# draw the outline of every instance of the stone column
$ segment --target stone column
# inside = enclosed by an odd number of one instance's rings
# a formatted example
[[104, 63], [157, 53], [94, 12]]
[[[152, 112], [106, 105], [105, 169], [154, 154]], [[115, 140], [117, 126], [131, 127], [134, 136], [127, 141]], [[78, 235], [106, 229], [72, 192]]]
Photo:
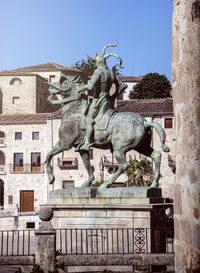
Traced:
[[36, 251], [35, 253], [36, 263], [39, 264], [42, 269], [43, 269], [44, 273], [48, 273], [48, 270], [53, 270], [53, 265], [55, 257], [56, 247], [56, 232], [53, 228], [50, 222], [53, 216], [53, 210], [50, 208], [41, 208], [39, 212], [39, 216], [42, 221], [39, 226], [38, 230], [35, 231], [36, 239]]
[[195, 273], [200, 272], [200, 0], [173, 0], [174, 7], [172, 23], [172, 91], [174, 102], [175, 125], [176, 139], [176, 163], [177, 171], [175, 181], [174, 196], [175, 218], [175, 260], [177, 273], [187, 272]]

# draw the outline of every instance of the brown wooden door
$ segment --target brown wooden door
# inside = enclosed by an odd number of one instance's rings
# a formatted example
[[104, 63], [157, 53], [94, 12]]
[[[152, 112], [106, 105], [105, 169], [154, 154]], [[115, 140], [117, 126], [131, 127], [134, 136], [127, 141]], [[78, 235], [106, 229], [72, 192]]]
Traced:
[[34, 211], [34, 191], [30, 190], [21, 190], [20, 193], [20, 211], [23, 212], [30, 211]]

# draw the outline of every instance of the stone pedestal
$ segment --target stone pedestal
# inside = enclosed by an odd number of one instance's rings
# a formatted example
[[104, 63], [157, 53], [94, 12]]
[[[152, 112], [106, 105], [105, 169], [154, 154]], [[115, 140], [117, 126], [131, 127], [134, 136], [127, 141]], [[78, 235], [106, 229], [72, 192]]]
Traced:
[[153, 222], [152, 219], [152, 211], [155, 211], [158, 203], [163, 203], [163, 200], [161, 196], [161, 189], [144, 187], [139, 188], [130, 188], [113, 188], [101, 190], [97, 188], [79, 188], [58, 190], [50, 192], [48, 203], [42, 206], [47, 206], [52, 208], [54, 212], [54, 216], [51, 222], [54, 228], [141, 228], [139, 227], [147, 228], [151, 228]]
[[51, 209], [49, 208], [45, 208], [40, 211], [39, 214], [40, 219], [43, 220], [40, 224], [39, 229], [35, 230], [36, 242], [36, 248], [35, 253], [36, 263], [39, 264], [42, 269], [43, 269], [44, 273], [48, 273], [50, 271], [48, 270], [53, 270], [53, 265], [55, 257], [56, 251], [56, 242], [55, 235], [56, 237], [56, 232], [49, 221], [53, 215]]
[[134, 228], [133, 235], [133, 240], [137, 240], [137, 236], [143, 236], [144, 240], [134, 246], [139, 251], [159, 253], [164, 252], [165, 245], [165, 238], [160, 238], [159, 232], [152, 229], [155, 227], [162, 227], [166, 218], [165, 211], [167, 204], [164, 204], [160, 188], [136, 187], [129, 188], [110, 188], [102, 190], [98, 188], [80, 188], [66, 189], [51, 191], [49, 195], [48, 203], [42, 206], [43, 208], [50, 207], [54, 210], [54, 216], [51, 221], [52, 224], [55, 229], [83, 229], [87, 230], [94, 229], [98, 230], [103, 229], [121, 229]]

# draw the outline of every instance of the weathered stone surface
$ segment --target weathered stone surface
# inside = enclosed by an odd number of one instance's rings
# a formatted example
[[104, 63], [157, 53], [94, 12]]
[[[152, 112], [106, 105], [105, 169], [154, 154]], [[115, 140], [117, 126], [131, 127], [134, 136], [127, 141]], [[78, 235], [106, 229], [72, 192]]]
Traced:
[[117, 188], [108, 188], [100, 190], [99, 188], [83, 188], [79, 187], [81, 188], [63, 189], [59, 190], [51, 191], [49, 195], [49, 199], [54, 198], [85, 198], [83, 197], [90, 198], [142, 198], [161, 198], [161, 189], [159, 188], [139, 187]]
[[41, 222], [38, 230], [35, 230], [36, 240], [36, 246], [35, 255], [36, 261], [41, 267], [44, 271], [44, 273], [48, 273], [48, 270], [53, 270], [53, 264], [55, 256], [55, 250], [56, 252], [55, 245], [55, 240], [56, 233], [51, 224], [52, 223], [45, 221], [47, 222]]
[[190, 223], [189, 219], [181, 219], [180, 232], [181, 230], [181, 237], [182, 241], [186, 242], [187, 243], [191, 244], [192, 240], [191, 235], [191, 230]]
[[174, 5], [172, 29], [172, 91], [174, 103], [175, 123], [175, 132], [177, 141], [176, 146], [176, 161], [177, 171], [175, 181], [174, 195], [175, 215], [175, 236], [176, 268], [176, 272], [180, 273], [191, 272], [200, 272], [199, 251], [199, 207], [200, 185], [200, 130], [199, 126], [200, 92], [200, 86], [199, 82], [200, 76], [200, 9], [200, 0], [189, 0], [173, 0]]
[[181, 190], [181, 186], [180, 184], [176, 184], [174, 187], [174, 194], [175, 212], [177, 214], [182, 214], [182, 199]]
[[53, 210], [49, 207], [44, 207], [40, 209], [38, 214], [39, 218], [43, 221], [50, 221], [52, 219], [53, 215]]
[[71, 266], [75, 266], [77, 265], [81, 266], [95, 265], [93, 266], [110, 265], [174, 265], [174, 254], [125, 254], [127, 255], [120, 254], [100, 255], [96, 254], [98, 255], [72, 255], [58, 256], [57, 258], [62, 261], [66, 264]]
[[16, 271], [19, 272], [21, 272], [21, 268], [19, 267], [3, 267], [5, 266], [1, 267], [0, 265], [0, 273], [16, 273]]
[[31, 265], [33, 261], [33, 257], [31, 256], [1, 256], [0, 259], [0, 264], [1, 266], [5, 265], [9, 266], [7, 265]]

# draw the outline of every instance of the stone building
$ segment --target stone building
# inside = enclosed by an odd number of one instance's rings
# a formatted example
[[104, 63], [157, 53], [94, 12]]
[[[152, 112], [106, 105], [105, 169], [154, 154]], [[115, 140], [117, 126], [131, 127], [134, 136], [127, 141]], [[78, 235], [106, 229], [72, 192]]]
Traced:
[[[48, 184], [47, 176], [44, 169], [44, 163], [47, 153], [58, 140], [58, 131], [61, 121], [59, 112], [47, 105], [45, 105], [48, 94], [46, 85], [41, 89], [46, 80], [58, 81], [61, 74], [72, 76], [79, 73], [83, 80], [87, 82], [87, 77], [79, 71], [63, 67], [52, 63], [9, 71], [0, 73], [0, 86], [3, 95], [2, 112], [0, 116], [0, 203], [3, 210], [0, 216], [6, 216], [9, 221], [4, 221], [4, 218], [0, 218], [1, 230], [9, 227], [13, 229], [13, 225], [17, 225], [22, 228], [30, 227], [32, 222], [37, 228], [38, 219], [35, 214], [39, 209], [40, 204], [46, 203], [49, 191], [53, 189], [60, 189], [70, 187], [79, 187], [87, 178], [87, 174], [80, 156], [73, 148], [54, 157], [52, 164], [53, 164], [56, 179], [53, 186]], [[172, 161], [174, 158], [174, 148], [175, 140], [173, 130], [173, 108], [172, 99], [147, 100], [118, 100], [116, 110], [122, 112], [127, 111], [136, 112], [144, 116], [149, 120], [153, 120], [159, 122], [165, 128], [167, 136], [167, 144], [171, 150], [170, 154]], [[104, 151], [96, 149], [91, 149], [90, 154], [91, 162], [95, 170], [95, 176], [98, 181], [103, 177], [106, 180], [117, 166], [117, 163], [109, 150]], [[163, 154], [163, 158], [161, 168], [162, 177], [160, 183], [164, 197], [172, 198], [174, 173], [169, 163], [168, 154]], [[17, 224], [12, 216], [17, 204], [18, 204], [21, 217]], [[43, 89], [43, 104], [44, 108], [39, 108], [35, 99]], [[160, 150], [160, 143], [157, 134], [153, 132], [153, 145], [155, 149]], [[131, 158], [139, 158], [142, 156], [131, 150], [127, 155], [127, 161]], [[121, 185], [128, 179], [124, 173], [117, 181], [115, 185]], [[24, 103], [12, 103], [12, 97], [18, 96]], [[26, 100], [27, 93], [32, 95], [28, 97], [30, 102]], [[34, 85], [39, 80], [42, 84]], [[10, 86], [15, 80], [17, 84]], [[48, 111], [53, 113], [44, 113]]]
[[72, 77], [79, 74], [82, 79], [86, 84], [88, 78], [85, 74], [80, 71], [76, 69], [70, 68], [53, 63], [44, 64], [22, 68], [14, 70], [0, 72], [0, 114], [23, 114], [27, 113], [32, 114], [37, 113], [52, 112], [58, 110], [57, 106], [54, 106], [47, 101], [47, 98], [49, 94], [47, 85], [45, 81], [54, 82], [59, 81], [62, 74], [63, 74], [69, 77]]
[[142, 76], [137, 77], [131, 76], [119, 76], [120, 80], [125, 83], [127, 84], [127, 88], [124, 91], [118, 98], [120, 100], [128, 100], [129, 98], [129, 94], [135, 84], [137, 84], [142, 78]]
[[174, 0], [173, 3], [174, 6], [172, 24], [172, 91], [174, 103], [175, 124], [176, 144], [176, 157], [177, 171], [175, 179], [174, 195], [175, 219], [175, 242], [176, 272], [179, 273], [185, 272], [190, 273], [195, 273], [200, 272], [200, 180], [200, 90], [200, 0]]

